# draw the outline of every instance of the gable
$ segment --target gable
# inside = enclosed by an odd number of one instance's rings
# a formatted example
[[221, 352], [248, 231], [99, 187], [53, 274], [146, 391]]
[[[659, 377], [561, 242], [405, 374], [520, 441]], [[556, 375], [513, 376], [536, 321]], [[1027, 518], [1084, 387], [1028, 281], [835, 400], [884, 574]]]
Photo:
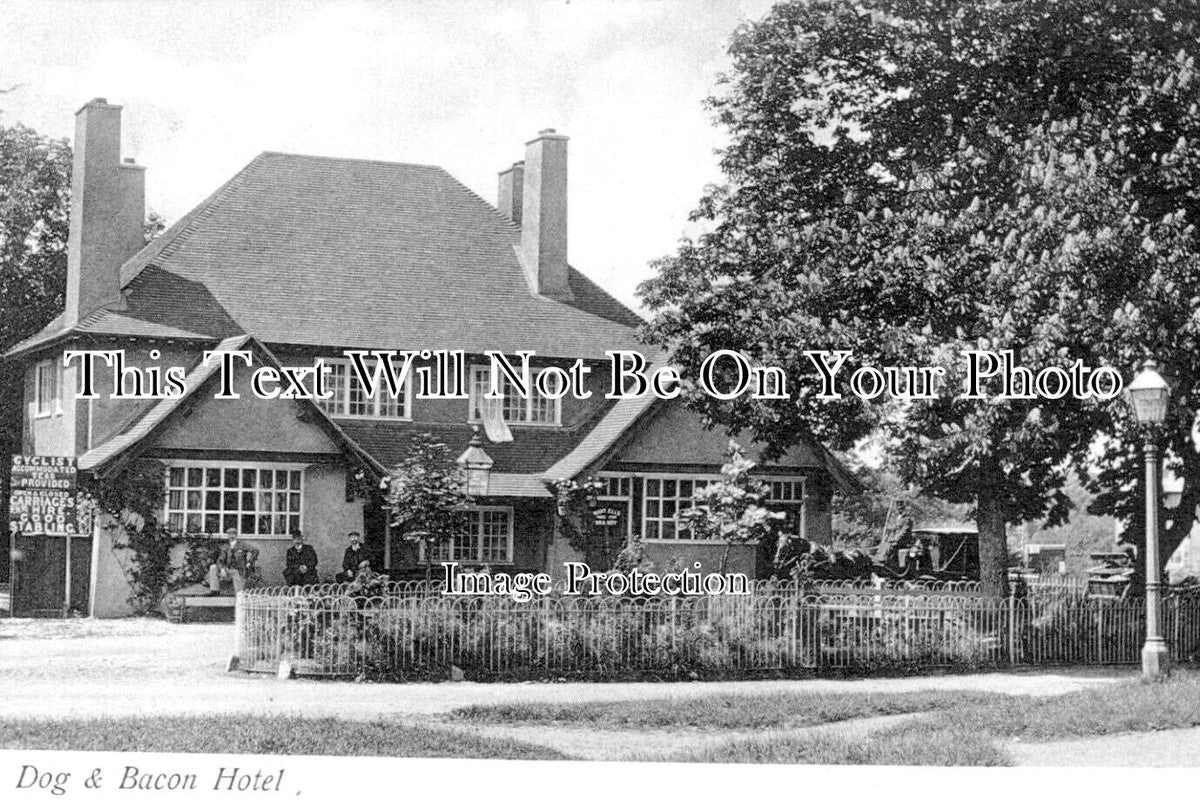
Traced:
[[[648, 416], [643, 423], [634, 428], [626, 439], [609, 457], [608, 466], [629, 465], [660, 466], [664, 468], [709, 467], [716, 471], [726, 463], [730, 438], [721, 428], [706, 429], [700, 415], [687, 409], [681, 401], [669, 401], [655, 414]], [[802, 443], [790, 449], [782, 458], [772, 462], [769, 466], [805, 469], [826, 469], [826, 458], [812, 446]], [[750, 459], [763, 466], [768, 466], [760, 459], [765, 446], [749, 441], [749, 436], [736, 437]]]
[[[254, 396], [250, 388], [251, 369], [237, 370], [233, 385], [237, 398], [217, 398], [219, 359], [213, 358], [196, 364], [186, 376], [183, 397], [156, 401], [124, 430], [85, 453], [79, 460], [80, 469], [108, 471], [118, 468], [123, 461], [138, 451], [148, 448], [167, 450], [276, 453], [308, 455], [345, 454], [375, 474], [383, 474], [383, 467], [356, 443], [314, 403], [308, 400], [264, 399]], [[280, 367], [279, 362], [270, 351], [251, 337], [246, 335], [224, 339], [214, 349], [218, 351], [250, 350], [255, 356], [255, 363]]]
[[172, 418], [156, 436], [146, 442], [147, 447], [166, 449], [273, 452], [331, 455], [339, 453], [340, 449], [318, 425], [315, 416], [298, 401], [277, 399], [267, 400], [251, 395], [248, 378], [235, 381], [240, 399], [218, 399], [213, 397], [218, 387], [215, 380], [205, 385], [188, 411]]

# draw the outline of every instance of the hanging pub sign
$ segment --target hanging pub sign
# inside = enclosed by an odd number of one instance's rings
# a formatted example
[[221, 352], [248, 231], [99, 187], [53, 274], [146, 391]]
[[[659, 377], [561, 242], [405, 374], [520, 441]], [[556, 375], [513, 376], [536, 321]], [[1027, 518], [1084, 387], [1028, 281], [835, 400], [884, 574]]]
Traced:
[[68, 536], [79, 535], [76, 508], [77, 469], [75, 459], [71, 457], [33, 456], [16, 455], [13, 459], [10, 481], [10, 533], [31, 536]]

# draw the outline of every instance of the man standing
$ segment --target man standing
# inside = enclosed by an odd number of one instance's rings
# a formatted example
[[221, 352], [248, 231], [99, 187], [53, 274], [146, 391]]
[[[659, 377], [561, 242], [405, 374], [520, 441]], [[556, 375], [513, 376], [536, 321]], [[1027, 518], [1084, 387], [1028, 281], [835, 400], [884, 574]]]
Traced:
[[283, 575], [288, 586], [298, 586], [314, 584], [318, 582], [317, 573], [317, 555], [314, 548], [303, 541], [302, 531], [294, 530], [291, 535], [292, 539], [292, 546], [286, 551]]
[[244, 589], [248, 578], [252, 578], [257, 570], [255, 566], [259, 553], [258, 548], [239, 542], [237, 529], [231, 528], [226, 531], [227, 542], [222, 547], [215, 561], [208, 569], [208, 582], [210, 595], [219, 595], [222, 581], [232, 580], [235, 594]]
[[370, 557], [366, 551], [361, 545], [361, 538], [359, 533], [355, 531], [349, 534], [349, 547], [345, 550], [340, 571], [337, 576], [337, 582], [348, 582], [354, 580], [359, 570], [364, 567], [371, 568]]

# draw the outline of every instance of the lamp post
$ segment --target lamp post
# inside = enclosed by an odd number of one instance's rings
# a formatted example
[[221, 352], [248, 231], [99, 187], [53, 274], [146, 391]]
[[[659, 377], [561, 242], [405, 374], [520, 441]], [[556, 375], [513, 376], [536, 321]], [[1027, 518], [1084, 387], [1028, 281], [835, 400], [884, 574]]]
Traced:
[[1159, 457], [1156, 435], [1165, 418], [1169, 401], [1170, 388], [1157, 371], [1154, 361], [1147, 361], [1126, 390], [1126, 396], [1136, 422], [1147, 430], [1144, 445], [1146, 495], [1145, 521], [1146, 605], [1146, 638], [1142, 653], [1142, 666], [1144, 677], [1156, 677], [1168, 674], [1170, 669], [1168, 648], [1161, 634], [1161, 586], [1159, 550], [1159, 514], [1160, 500]]

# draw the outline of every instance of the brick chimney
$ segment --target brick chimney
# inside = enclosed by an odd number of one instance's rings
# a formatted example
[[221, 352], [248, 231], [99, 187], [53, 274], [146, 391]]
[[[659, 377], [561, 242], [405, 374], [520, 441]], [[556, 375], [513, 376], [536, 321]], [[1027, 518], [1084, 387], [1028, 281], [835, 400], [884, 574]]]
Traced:
[[533, 140], [527, 143], [524, 164], [524, 181], [521, 218], [521, 251], [536, 294], [563, 300], [574, 299], [568, 284], [567, 207], [567, 137], [556, 133], [553, 129], [545, 129]]
[[76, 114], [76, 134], [74, 138], [65, 313], [67, 325], [71, 325], [99, 308], [122, 308], [120, 265], [144, 246], [144, 168], [120, 157], [120, 106], [109, 105], [104, 98], [96, 98], [81, 108]]
[[524, 181], [524, 161], [518, 161], [507, 169], [499, 173], [497, 208], [503, 215], [519, 227], [522, 221]]

